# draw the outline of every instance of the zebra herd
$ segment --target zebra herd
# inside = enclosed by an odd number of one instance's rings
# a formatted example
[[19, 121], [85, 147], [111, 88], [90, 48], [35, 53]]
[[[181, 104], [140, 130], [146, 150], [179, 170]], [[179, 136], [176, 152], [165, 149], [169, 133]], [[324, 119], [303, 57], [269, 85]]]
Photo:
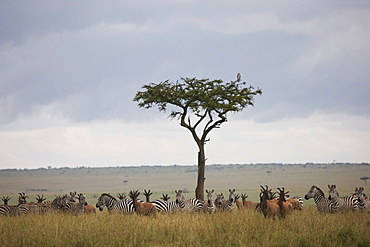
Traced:
[[[0, 215], [9, 216], [19, 216], [31, 214], [44, 214], [50, 212], [60, 212], [74, 215], [78, 215], [84, 213], [95, 212], [95, 208], [91, 205], [87, 204], [85, 194], [74, 192], [70, 192], [70, 195], [58, 196], [52, 201], [44, 202], [47, 199], [42, 196], [38, 195], [36, 198], [37, 202], [33, 202], [27, 203], [28, 196], [23, 192], [19, 194], [18, 205], [8, 205], [8, 201], [11, 200], [9, 196], [2, 198], [4, 205], [0, 205]], [[78, 200], [78, 202], [75, 201]]]
[[323, 191], [317, 186], [313, 185], [305, 196], [306, 200], [313, 198], [315, 202], [317, 209], [320, 213], [335, 213], [342, 212], [348, 210], [357, 210], [370, 212], [370, 199], [365, 196], [364, 191], [363, 187], [356, 188], [354, 193], [352, 195], [341, 197], [339, 197], [339, 194], [336, 189], [336, 185], [328, 185], [329, 190], [329, 194], [328, 198], [326, 198]]
[[[135, 194], [135, 204], [123, 194], [118, 194], [118, 199], [106, 192], [100, 195], [95, 206], [102, 212], [105, 206], [110, 213], [133, 214], [137, 208], [138, 204], [152, 207], [151, 211], [173, 213], [181, 211], [192, 212], [203, 212], [208, 214], [212, 214], [221, 211], [233, 211], [235, 208], [240, 209], [252, 209], [263, 212], [262, 204], [271, 203], [290, 203], [289, 209], [303, 209], [303, 201], [301, 197], [289, 197], [283, 188], [278, 188], [279, 192], [274, 193], [266, 187], [261, 186], [260, 202], [246, 201], [247, 194], [235, 194], [236, 189], [229, 189], [229, 194], [228, 199], [224, 197], [223, 193], [214, 194], [214, 190], [206, 190], [206, 200], [202, 201], [195, 198], [185, 199], [182, 190], [175, 190], [175, 201], [169, 201], [170, 197], [165, 193], [160, 199], [151, 201], [149, 197], [153, 193], [145, 190], [143, 194], [146, 198], [146, 202], [136, 198], [141, 193], [137, 191], [130, 191], [130, 197]], [[2, 198], [4, 205], [0, 205], [0, 215], [9, 216], [18, 216], [30, 214], [43, 214], [49, 212], [60, 212], [73, 215], [79, 215], [85, 213], [95, 213], [95, 207], [87, 203], [85, 194], [72, 192], [68, 195], [58, 196], [52, 201], [44, 202], [45, 198], [41, 196], [36, 197], [37, 202], [27, 203], [28, 196], [23, 191], [18, 198], [18, 205], [8, 205], [9, 196]], [[323, 191], [318, 187], [313, 185], [304, 197], [306, 200], [313, 198], [317, 208], [320, 213], [335, 213], [347, 210], [358, 210], [370, 212], [370, 199], [365, 196], [363, 187], [356, 188], [354, 193], [350, 196], [340, 197], [336, 189], [336, 185], [328, 185], [330, 195], [326, 198]], [[238, 200], [242, 197], [242, 201]]]
[[[237, 194], [235, 189], [229, 189], [229, 195], [227, 199], [224, 197], [223, 193], [215, 194], [216, 197], [213, 201], [213, 196], [214, 190], [206, 190], [207, 198], [204, 202], [195, 198], [185, 199], [182, 190], [175, 190], [176, 198], [174, 201], [169, 201], [170, 197], [166, 194], [160, 199], [152, 201], [148, 198], [152, 193], [149, 191], [144, 190], [144, 194], [146, 197], [146, 203], [150, 203], [155, 208], [157, 212], [162, 212], [173, 213], [181, 211], [190, 212], [202, 212], [210, 214], [222, 211], [231, 212], [236, 208], [241, 209], [258, 209], [259, 203], [255, 203], [253, 208], [249, 205], [252, 202], [244, 200], [248, 197], [244, 194], [242, 195], [243, 201], [239, 201], [240, 196]], [[112, 212], [124, 214], [130, 214], [135, 213], [133, 201], [121, 195], [119, 199], [118, 199], [107, 193], [103, 193], [98, 199], [96, 206], [101, 212], [106, 207], [109, 212]], [[294, 199], [300, 204], [299, 208], [303, 207], [303, 200]], [[130, 192], [131, 195], [134, 192]]]

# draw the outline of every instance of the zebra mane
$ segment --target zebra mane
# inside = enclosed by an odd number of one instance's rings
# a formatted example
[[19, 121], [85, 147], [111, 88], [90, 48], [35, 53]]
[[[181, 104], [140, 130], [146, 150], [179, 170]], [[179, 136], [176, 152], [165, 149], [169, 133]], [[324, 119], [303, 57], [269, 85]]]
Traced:
[[323, 196], [325, 196], [324, 192], [318, 187], [314, 185], [311, 187], [315, 187]]
[[103, 196], [107, 196], [115, 200], [117, 200], [117, 199], [108, 193], [104, 193], [100, 196], [102, 197]]

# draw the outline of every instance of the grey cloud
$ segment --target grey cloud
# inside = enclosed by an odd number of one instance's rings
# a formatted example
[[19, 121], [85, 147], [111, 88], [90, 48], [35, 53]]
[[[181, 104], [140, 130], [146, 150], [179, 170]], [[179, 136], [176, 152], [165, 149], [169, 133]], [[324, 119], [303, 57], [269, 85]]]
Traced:
[[[4, 16], [0, 13], [0, 26], [3, 31], [0, 40], [0, 70], [1, 80], [0, 101], [1, 105], [0, 122], [7, 123], [22, 115], [32, 115], [44, 108], [78, 122], [118, 118], [127, 121], [146, 120], [161, 114], [154, 111], [141, 111], [131, 99], [143, 84], [169, 79], [174, 81], [184, 76], [217, 79], [234, 80], [237, 72], [242, 73], [242, 78], [254, 86], [262, 88], [264, 94], [256, 98], [255, 107], [240, 114], [239, 118], [251, 118], [257, 121], [270, 121], [291, 117], [306, 117], [316, 111], [331, 112], [343, 112], [348, 114], [369, 115], [369, 106], [365, 103], [369, 96], [368, 70], [369, 56], [368, 50], [361, 56], [350, 51], [336, 60], [316, 63], [312, 54], [331, 46], [304, 32], [298, 32], [300, 20], [297, 13], [306, 13], [303, 18], [312, 19], [312, 10], [318, 10], [317, 6], [310, 5], [309, 12], [297, 7], [296, 13], [279, 7], [275, 12], [258, 5], [247, 11], [245, 6], [238, 8], [227, 5], [220, 7], [210, 6], [211, 10], [203, 18], [205, 7], [192, 11], [194, 5], [183, 3], [180, 9], [174, 5], [151, 6], [142, 9], [134, 3], [114, 5], [92, 4], [86, 7], [78, 4], [53, 6], [25, 5], [22, 9], [3, 1], [1, 5], [16, 16], [26, 16], [25, 20], [12, 23], [15, 19], [8, 13]], [[273, 20], [267, 27], [260, 23], [245, 31], [241, 25], [238, 32], [225, 32], [228, 26], [220, 26], [213, 22], [220, 12], [223, 19], [217, 22], [244, 20], [243, 16], [255, 11], [265, 13]], [[287, 12], [296, 22], [294, 27], [281, 24], [288, 23]], [[332, 11], [327, 8], [319, 10], [316, 15], [326, 15]], [[233, 13], [225, 14], [236, 9], [236, 18]], [[363, 32], [369, 35], [369, 30], [365, 28]], [[345, 8], [344, 3], [336, 8]]]

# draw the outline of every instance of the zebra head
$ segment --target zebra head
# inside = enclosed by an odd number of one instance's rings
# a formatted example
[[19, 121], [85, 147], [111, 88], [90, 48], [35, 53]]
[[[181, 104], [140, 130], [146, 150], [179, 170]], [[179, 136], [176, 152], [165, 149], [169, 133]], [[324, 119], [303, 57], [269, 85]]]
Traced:
[[214, 192], [213, 188], [212, 191], [210, 191], [206, 190], [207, 196], [207, 202], [208, 204], [212, 204], [213, 201], [212, 196], [213, 191]]
[[70, 201], [71, 203], [70, 198], [66, 193], [61, 199], [61, 206], [62, 208], [66, 206]]
[[313, 185], [310, 189], [308, 193], [303, 197], [307, 200], [311, 198], [315, 198], [316, 196], [320, 196], [324, 197], [324, 195], [323, 191], [319, 188], [317, 186]]
[[51, 203], [51, 207], [55, 209], [59, 209], [62, 208], [62, 198], [60, 196], [56, 196], [56, 197]]
[[356, 187], [354, 195], [357, 197], [359, 202], [361, 203], [365, 201], [365, 199], [366, 195], [363, 193], [364, 189], [363, 187], [359, 187], [359, 188]]
[[229, 195], [229, 200], [231, 203], [235, 202], [235, 191], [237, 190], [233, 189], [234, 190], [229, 189], [230, 194]]
[[70, 192], [70, 197], [69, 198], [70, 202], [76, 202], [77, 191], [76, 193], [76, 191], [74, 192]]
[[81, 203], [85, 205], [89, 204], [86, 202], [86, 195], [82, 193], [80, 193], [77, 197], [79, 201], [79, 203]]
[[97, 199], [96, 208], [99, 208], [100, 212], [101, 211], [103, 210], [104, 206], [108, 206], [107, 207], [111, 205], [110, 202], [116, 201], [116, 199], [112, 196], [110, 194], [104, 193]]
[[335, 198], [339, 197], [339, 193], [336, 190], [336, 185], [328, 185], [329, 190], [329, 194], [328, 199], [330, 200], [337, 199]]
[[218, 208], [222, 207], [222, 204], [223, 206], [225, 200], [224, 199], [223, 193], [219, 194], [216, 194], [217, 197], [216, 198], [214, 204], [215, 202], [216, 207], [220, 207]]
[[184, 201], [184, 196], [182, 194], [182, 190], [177, 190], [179, 191], [175, 190], [176, 196], [176, 203], [179, 204], [179, 203]]

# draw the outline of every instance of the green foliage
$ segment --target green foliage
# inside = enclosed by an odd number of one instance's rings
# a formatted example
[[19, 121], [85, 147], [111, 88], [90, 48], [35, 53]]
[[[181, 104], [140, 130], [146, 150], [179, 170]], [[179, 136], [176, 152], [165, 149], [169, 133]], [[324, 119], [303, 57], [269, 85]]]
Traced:
[[157, 214], [155, 218], [132, 215], [123, 215], [109, 214], [105, 211], [99, 212], [95, 215], [88, 215], [72, 216], [60, 214], [52, 214], [37, 216], [13, 217], [1, 217], [0, 236], [2, 246], [138, 246], [369, 246], [370, 240], [369, 229], [370, 214], [358, 212], [350, 212], [334, 215], [322, 215], [318, 213], [315, 207], [309, 207], [301, 211], [292, 212], [285, 220], [264, 218], [263, 215], [252, 210], [218, 213], [211, 215], [200, 213]]
[[189, 78], [181, 78], [181, 82], [172, 83], [167, 80], [159, 83], [158, 84], [152, 83], [143, 86], [144, 91], [138, 92], [134, 98], [134, 101], [137, 101], [139, 107], [150, 108], [157, 105], [160, 111], [166, 111], [168, 103], [169, 104], [179, 107], [181, 111], [172, 110], [170, 116], [171, 118], [180, 117], [187, 114], [188, 110], [191, 110], [196, 116], [203, 116], [206, 114], [216, 113], [218, 115], [224, 115], [228, 112], [237, 112], [249, 105], [253, 105], [254, 96], [263, 92], [259, 89], [255, 90], [252, 86], [247, 87], [245, 82], [233, 81], [229, 83], [225, 83], [221, 80], [216, 80]]

